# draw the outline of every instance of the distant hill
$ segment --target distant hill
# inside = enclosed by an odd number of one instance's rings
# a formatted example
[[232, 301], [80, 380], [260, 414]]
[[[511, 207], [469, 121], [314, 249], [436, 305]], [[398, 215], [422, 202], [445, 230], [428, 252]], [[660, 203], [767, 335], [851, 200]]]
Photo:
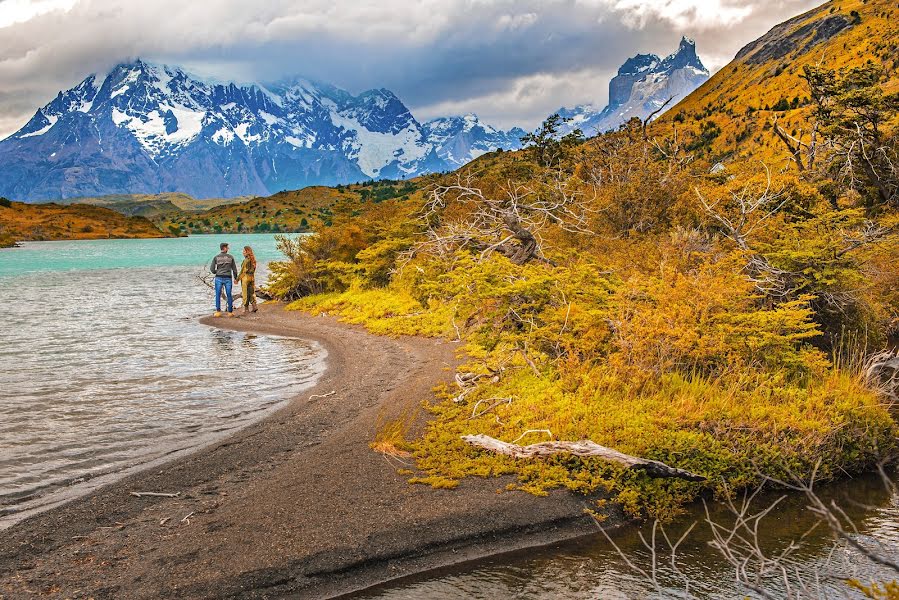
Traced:
[[774, 118], [785, 132], [809, 142], [811, 135], [808, 119], [811, 110], [808, 86], [802, 78], [804, 65], [817, 65], [837, 71], [869, 63], [882, 66], [886, 79], [881, 85], [886, 92], [899, 92], [899, 5], [893, 0], [833, 0], [776, 26], [765, 35], [741, 49], [735, 59], [661, 118], [660, 122], [696, 133], [700, 136], [691, 151], [702, 153], [713, 160], [726, 160], [741, 157], [760, 158], [777, 166], [786, 166], [790, 154], [771, 129]]
[[287, 191], [238, 203], [223, 204], [201, 212], [180, 212], [149, 217], [163, 230], [185, 234], [217, 233], [221, 232], [236, 233], [303, 232], [311, 230], [314, 223], [329, 223], [336, 205], [376, 203], [393, 198], [406, 198], [421, 187], [421, 179], [405, 181], [381, 181], [334, 187], [314, 186], [292, 191]]
[[162, 238], [171, 236], [164, 233], [145, 217], [123, 215], [108, 208], [81, 204], [66, 205], [54, 204], [28, 204], [0, 199], [0, 246], [11, 246], [20, 241], [69, 240], [119, 238]]
[[86, 204], [110, 207], [125, 214], [135, 214], [139, 215], [152, 212], [152, 207], [172, 206], [179, 210], [189, 212], [207, 210], [214, 207], [226, 204], [234, 204], [250, 200], [253, 196], [246, 196], [231, 198], [218, 198], [198, 199], [184, 193], [174, 193], [146, 194], [115, 194], [92, 197], [80, 197], [67, 199], [59, 201], [60, 204]]

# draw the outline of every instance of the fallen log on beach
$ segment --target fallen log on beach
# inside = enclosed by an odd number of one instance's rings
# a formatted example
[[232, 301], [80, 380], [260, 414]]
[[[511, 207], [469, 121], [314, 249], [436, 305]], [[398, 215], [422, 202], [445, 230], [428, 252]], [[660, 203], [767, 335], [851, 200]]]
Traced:
[[523, 446], [502, 441], [483, 434], [461, 436], [464, 442], [495, 453], [518, 458], [535, 458], [563, 453], [586, 457], [595, 457], [625, 465], [627, 468], [645, 471], [650, 477], [663, 478], [676, 478], [691, 481], [706, 481], [706, 477], [667, 465], [661, 462], [628, 455], [588, 440], [578, 441], [556, 441], [544, 442]]

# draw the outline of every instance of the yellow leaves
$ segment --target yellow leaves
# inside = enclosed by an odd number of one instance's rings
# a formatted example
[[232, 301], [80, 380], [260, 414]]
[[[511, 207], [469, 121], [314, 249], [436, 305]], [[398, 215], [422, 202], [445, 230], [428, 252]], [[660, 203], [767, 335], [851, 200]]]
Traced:
[[395, 293], [384, 290], [364, 290], [357, 287], [353, 287], [345, 292], [315, 295], [306, 297], [287, 306], [288, 310], [301, 310], [317, 314], [326, 313], [338, 316], [345, 322], [364, 325], [374, 333], [384, 335], [417, 335], [436, 337], [449, 335], [451, 328], [449, 321], [451, 309], [445, 305], [423, 306], [415, 299], [408, 295]]
[[609, 356], [611, 364], [638, 375], [659, 374], [675, 370], [682, 372], [713, 374], [735, 369], [761, 367], [787, 370], [796, 375], [826, 365], [824, 358], [801, 349], [802, 342], [818, 334], [808, 297], [770, 307], [759, 306], [751, 284], [734, 267], [742, 260], [738, 252], [716, 262], [707, 263], [692, 271], [684, 272], [669, 264], [661, 265], [658, 275], [635, 274], [614, 297], [611, 320], [615, 330], [614, 343], [618, 351]]
[[874, 600], [899, 600], [899, 582], [895, 581], [877, 583], [873, 583], [866, 585], [856, 580], [848, 580], [847, 583], [850, 587], [854, 588], [863, 593], [865, 597]]
[[[664, 518], [677, 514], [678, 506], [701, 492], [701, 486], [661, 483], [598, 461], [560, 457], [539, 461], [517, 461], [474, 451], [457, 443], [460, 434], [482, 433], [511, 442], [527, 430], [550, 430], [556, 440], [589, 439], [623, 452], [655, 459], [709, 476], [712, 487], [725, 481], [730, 485], [753, 485], [761, 473], [778, 477], [808, 473], [822, 457], [819, 476], [826, 479], [843, 470], [853, 472], [895, 443], [897, 429], [875, 395], [850, 376], [831, 369], [809, 382], [793, 383], [766, 372], [748, 373], [743, 371], [714, 378], [669, 373], [641, 386], [632, 386], [625, 374], [608, 364], [576, 368], [580, 385], [572, 386], [568, 380], [574, 373], [555, 379], [535, 376], [529, 369], [511, 363], [500, 381], [483, 386], [460, 402], [440, 405], [423, 438], [415, 442], [418, 467], [430, 477], [482, 476], [513, 472], [519, 476], [519, 489], [542, 494], [548, 489], [561, 486], [585, 494], [604, 488], [633, 515], [651, 515]], [[472, 420], [472, 407], [483, 399], [511, 396], [515, 398]]]

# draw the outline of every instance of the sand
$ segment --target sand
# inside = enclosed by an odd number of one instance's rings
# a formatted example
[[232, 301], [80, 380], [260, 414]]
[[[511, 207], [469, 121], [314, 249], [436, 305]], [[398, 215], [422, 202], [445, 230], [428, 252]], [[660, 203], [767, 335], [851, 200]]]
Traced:
[[[316, 340], [327, 350], [327, 370], [316, 385], [273, 415], [181, 459], [137, 473], [0, 532], [0, 598], [62, 597], [125, 598], [327, 598], [426, 570], [596, 532], [594, 522], [583, 513], [589, 499], [562, 491], [543, 498], [504, 489], [509, 480], [468, 478], [452, 491], [411, 484], [396, 471], [404, 465], [369, 448], [381, 423], [432, 401], [434, 385], [451, 379], [458, 362], [458, 343], [415, 337], [390, 338], [375, 336], [326, 316], [309, 316], [270, 303], [252, 316], [203, 320], [209, 326]], [[177, 493], [177, 498], [131, 496], [132, 490]], [[608, 525], [622, 523], [622, 516], [612, 514]]]

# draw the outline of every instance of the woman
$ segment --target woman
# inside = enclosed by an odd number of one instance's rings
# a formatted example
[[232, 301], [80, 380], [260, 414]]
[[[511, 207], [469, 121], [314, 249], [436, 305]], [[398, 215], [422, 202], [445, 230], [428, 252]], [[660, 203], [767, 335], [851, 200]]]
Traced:
[[[241, 283], [242, 289], [244, 313], [253, 312], [258, 312], [255, 294], [255, 272], [257, 263], [251, 246], [245, 246], [243, 250], [244, 259], [242, 263], [239, 275], [239, 279]], [[249, 309], [252, 305], [252, 310]]]

